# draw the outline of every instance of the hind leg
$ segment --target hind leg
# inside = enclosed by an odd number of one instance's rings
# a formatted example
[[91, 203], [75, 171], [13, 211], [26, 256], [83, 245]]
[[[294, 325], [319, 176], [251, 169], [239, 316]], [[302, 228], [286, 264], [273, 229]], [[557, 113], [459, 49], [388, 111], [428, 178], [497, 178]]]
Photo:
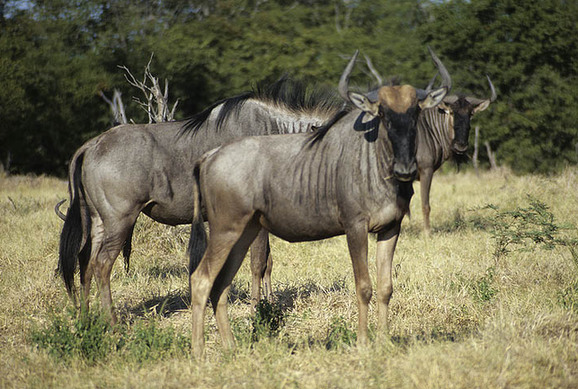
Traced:
[[[207, 249], [196, 270], [190, 275], [192, 323], [192, 344], [193, 354], [197, 357], [202, 357], [204, 350], [204, 316], [208, 299], [211, 294], [213, 304], [217, 304], [215, 308], [215, 313], [221, 334], [225, 333], [224, 343], [228, 345], [232, 343], [232, 338], [224, 310], [220, 309], [224, 303], [226, 308], [226, 299], [222, 299], [223, 292], [227, 289], [243, 258], [251, 242], [259, 231], [257, 227], [252, 238], [244, 233], [251, 217], [246, 217], [241, 222], [224, 226], [218, 226], [212, 225]], [[231, 257], [231, 262], [223, 269], [228, 261], [229, 255], [234, 249], [234, 253]], [[224, 271], [220, 279], [216, 282], [222, 270]], [[245, 253], [240, 254], [243, 248]]]
[[113, 307], [110, 285], [110, 277], [113, 265], [121, 250], [125, 241], [131, 232], [133, 225], [130, 218], [126, 218], [122, 220], [117, 220], [113, 223], [109, 222], [104, 222], [98, 216], [93, 219], [91, 234], [92, 245], [91, 254], [84, 274], [81, 273], [81, 279], [83, 290], [83, 298], [85, 307], [88, 307], [91, 279], [95, 275], [99, 291], [102, 308], [113, 326], [117, 320]]
[[268, 232], [262, 228], [251, 246], [251, 265], [252, 279], [251, 302], [252, 309], [253, 307], [254, 309], [261, 298], [261, 285], [263, 288], [263, 294], [266, 300], [269, 301], [272, 295], [271, 278], [272, 260], [270, 250]]
[[245, 229], [242, 235], [232, 249], [225, 264], [216, 279], [210, 294], [210, 297], [217, 323], [224, 347], [230, 349], [234, 347], [234, 340], [227, 313], [228, 296], [232, 281], [238, 271], [251, 244], [259, 234], [260, 227], [259, 223], [251, 222]]

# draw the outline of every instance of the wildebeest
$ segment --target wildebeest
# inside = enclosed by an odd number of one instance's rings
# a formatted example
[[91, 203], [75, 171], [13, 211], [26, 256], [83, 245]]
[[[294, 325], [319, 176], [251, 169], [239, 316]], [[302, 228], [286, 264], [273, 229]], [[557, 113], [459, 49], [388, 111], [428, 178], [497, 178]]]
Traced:
[[417, 141], [417, 154], [418, 174], [420, 182], [420, 191], [425, 233], [430, 234], [430, 207], [429, 198], [433, 174], [444, 162], [453, 157], [459, 160], [467, 152], [471, 117], [478, 112], [484, 111], [497, 96], [493, 85], [488, 75], [488, 81], [491, 91], [491, 97], [487, 99], [480, 99], [476, 97], [452, 94], [445, 97], [442, 103], [434, 108], [423, 110], [418, 120]]
[[[191, 264], [198, 264], [191, 276], [192, 344], [195, 355], [202, 355], [204, 347], [204, 313], [210, 296], [223, 344], [232, 348], [234, 342], [226, 312], [227, 298], [231, 283], [251, 243], [262, 228], [290, 242], [317, 240], [345, 234], [352, 260], [359, 311], [358, 339], [361, 344], [367, 343], [368, 304], [372, 294], [367, 262], [368, 232], [377, 233], [377, 273], [378, 322], [382, 332], [387, 323], [387, 309], [392, 292], [391, 265], [402, 219], [408, 209], [413, 190], [412, 183], [417, 171], [415, 154], [417, 122], [420, 111], [440, 104], [451, 85], [450, 77], [440, 60], [431, 52], [432, 57], [442, 76], [442, 87], [428, 93], [408, 85], [380, 87], [375, 101], [365, 95], [348, 91], [348, 83], [357, 55], [353, 56], [340, 78], [339, 91], [344, 100], [353, 104], [355, 109], [338, 115], [315, 133], [246, 138], [207, 153], [195, 166], [194, 213], [190, 250]], [[210, 229], [210, 238], [206, 246], [201, 201], [204, 205]]]
[[[255, 90], [217, 103], [185, 122], [170, 122], [151, 124], [117, 126], [88, 141], [76, 151], [69, 166], [69, 184], [70, 206], [66, 215], [60, 241], [59, 269], [69, 293], [75, 298], [74, 276], [76, 269], [80, 267], [81, 305], [87, 307], [92, 276], [97, 278], [103, 308], [109, 313], [113, 323], [116, 319], [112, 305], [110, 286], [110, 273], [116, 258], [122, 248], [127, 260], [130, 254], [132, 233], [138, 215], [142, 212], [159, 222], [170, 225], [187, 224], [191, 222], [193, 212], [192, 195], [192, 178], [193, 162], [205, 152], [227, 142], [246, 136], [310, 131], [313, 126], [320, 126], [343, 108], [343, 101], [331, 98], [328, 89], [305, 89], [303, 85], [286, 78], [268, 87], [259, 87]], [[259, 295], [259, 280], [265, 275], [266, 260], [254, 261], [258, 267], [253, 267], [254, 278], [252, 296]], [[268, 252], [267, 234], [263, 233], [257, 248], [252, 248], [253, 255], [266, 259]]]

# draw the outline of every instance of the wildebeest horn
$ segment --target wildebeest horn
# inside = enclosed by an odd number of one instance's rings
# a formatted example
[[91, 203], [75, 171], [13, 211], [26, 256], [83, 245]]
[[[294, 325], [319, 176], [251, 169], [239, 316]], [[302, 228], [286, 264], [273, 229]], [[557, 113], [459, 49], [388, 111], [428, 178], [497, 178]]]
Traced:
[[349, 102], [350, 100], [348, 91], [348, 87], [350, 75], [355, 64], [355, 62], [359, 53], [359, 50], [356, 51], [349, 62], [342, 75], [339, 82], [338, 89], [339, 93], [343, 99]]
[[[441, 61], [429, 46], [427, 46], [429, 52], [438, 70], [438, 72], [441, 76], [442, 80], [440, 87], [441, 88], [445, 87], [449, 93], [450, 89], [451, 91], [452, 83], [451, 76]], [[417, 94], [419, 99], [423, 101], [431, 91], [433, 87], [433, 82], [437, 76], [437, 72], [434, 77], [430, 82], [425, 90], [421, 89], [416, 89]]]
[[60, 207], [65, 201], [66, 203], [66, 199], [62, 200], [56, 204], [54, 209], [56, 214], [64, 221], [65, 221], [66, 217], [66, 215], [60, 211]]
[[[489, 99], [490, 103], [494, 102], [497, 98], [497, 94], [489, 76], [487, 74], [486, 76], [490, 87], [491, 93], [491, 95]], [[481, 104], [483, 102], [487, 100], [485, 99], [481, 99], [474, 97], [467, 97], [466, 99], [470, 104], [477, 105]]]
[[439, 74], [439, 72], [436, 72], [436, 73], [431, 80], [427, 86], [425, 90], [428, 94], [433, 89], [433, 85], [436, 79]]
[[442, 83], [440, 87], [446, 87], [449, 93], [452, 87], [452, 81], [449, 73], [445, 67], [442, 62], [433, 51], [430, 46], [427, 46], [429, 52], [440, 74], [442, 79]]

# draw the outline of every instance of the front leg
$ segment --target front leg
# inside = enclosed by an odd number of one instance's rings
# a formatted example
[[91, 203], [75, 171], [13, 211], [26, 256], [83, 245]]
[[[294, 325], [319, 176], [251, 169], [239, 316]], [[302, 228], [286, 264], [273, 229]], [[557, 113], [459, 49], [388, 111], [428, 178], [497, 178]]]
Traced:
[[400, 230], [401, 221], [395, 225], [392, 229], [382, 232], [378, 234], [376, 251], [377, 273], [377, 301], [378, 323], [378, 337], [388, 336], [388, 313], [389, 303], [393, 292], [392, 273], [392, 262], [394, 253]]
[[368, 343], [368, 308], [372, 293], [372, 288], [371, 281], [369, 277], [367, 257], [368, 249], [368, 229], [366, 223], [359, 223], [346, 231], [348, 247], [352, 261], [355, 281], [359, 315], [358, 320], [358, 344], [365, 345]]
[[433, 176], [433, 168], [426, 168], [420, 171], [420, 191], [422, 207], [422, 213], [424, 221], [424, 231], [426, 236], [429, 236], [431, 232], [430, 221], [430, 213], [431, 209], [429, 199], [431, 187]]

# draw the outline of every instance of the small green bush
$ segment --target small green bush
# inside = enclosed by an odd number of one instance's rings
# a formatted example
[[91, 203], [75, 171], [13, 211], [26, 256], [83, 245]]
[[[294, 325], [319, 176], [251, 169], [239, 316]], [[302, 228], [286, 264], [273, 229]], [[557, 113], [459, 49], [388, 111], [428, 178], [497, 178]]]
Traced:
[[493, 297], [497, 294], [498, 290], [494, 285], [494, 280], [495, 268], [492, 266], [487, 269], [485, 274], [474, 283], [472, 287], [473, 295], [476, 300], [483, 303], [491, 301]]
[[43, 328], [34, 328], [30, 334], [31, 343], [40, 349], [46, 350], [50, 355], [65, 361], [71, 358], [79, 357], [91, 363], [106, 360], [109, 355], [119, 355], [129, 360], [133, 360], [140, 363], [147, 361], [152, 361], [187, 353], [190, 349], [190, 341], [188, 337], [177, 333], [171, 328], [165, 329], [158, 326], [156, 319], [139, 322], [132, 328], [125, 325], [118, 325], [112, 328], [103, 316], [97, 313], [84, 313], [77, 317], [75, 311], [70, 311], [64, 315], [54, 314], [48, 324]]
[[47, 350], [49, 354], [55, 357], [66, 360], [78, 356], [83, 358], [90, 362], [104, 359], [111, 352], [116, 351], [119, 345], [118, 339], [113, 336], [110, 326], [105, 318], [98, 314], [87, 313], [83, 313], [77, 318], [73, 311], [69, 311], [65, 316], [53, 314], [51, 320], [45, 328], [34, 328], [31, 332], [31, 341], [40, 348]]
[[338, 349], [345, 346], [351, 346], [355, 344], [356, 340], [356, 333], [348, 327], [347, 322], [343, 317], [339, 316], [340, 317], [334, 317], [330, 325], [326, 340], [326, 348], [329, 350], [334, 349]]
[[282, 307], [278, 304], [273, 304], [263, 299], [257, 305], [255, 315], [253, 319], [253, 341], [258, 341], [260, 337], [264, 336], [267, 337], [271, 337], [276, 335], [283, 324], [285, 316]]
[[150, 360], [158, 360], [169, 357], [185, 354], [189, 351], [191, 346], [190, 339], [184, 335], [175, 333], [174, 329], [170, 328], [163, 329], [159, 327], [155, 320], [151, 320], [150, 322], [137, 324], [128, 338], [128, 342], [125, 346], [125, 353], [132, 358], [141, 363]]
[[492, 226], [491, 234], [495, 242], [494, 256], [497, 260], [513, 250], [524, 251], [530, 250], [535, 246], [540, 246], [548, 250], [551, 250], [558, 246], [569, 246], [571, 249], [577, 245], [576, 240], [561, 238], [558, 233], [563, 230], [574, 229], [574, 227], [566, 225], [560, 225], [555, 222], [553, 214], [545, 203], [529, 195], [528, 194], [529, 207], [518, 207], [513, 210], [500, 210], [497, 206], [490, 204], [483, 208], [494, 211], [494, 216], [489, 219]]

